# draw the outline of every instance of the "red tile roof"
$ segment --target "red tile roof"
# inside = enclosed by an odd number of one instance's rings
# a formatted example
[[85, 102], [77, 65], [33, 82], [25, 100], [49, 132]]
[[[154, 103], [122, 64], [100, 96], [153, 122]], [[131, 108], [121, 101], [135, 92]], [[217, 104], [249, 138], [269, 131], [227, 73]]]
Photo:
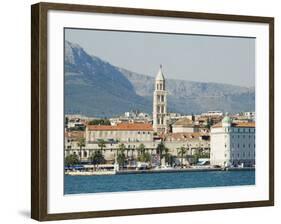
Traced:
[[151, 124], [139, 123], [119, 123], [121, 124], [113, 125], [88, 125], [87, 127], [89, 131], [126, 131], [153, 131], [152, 125]]

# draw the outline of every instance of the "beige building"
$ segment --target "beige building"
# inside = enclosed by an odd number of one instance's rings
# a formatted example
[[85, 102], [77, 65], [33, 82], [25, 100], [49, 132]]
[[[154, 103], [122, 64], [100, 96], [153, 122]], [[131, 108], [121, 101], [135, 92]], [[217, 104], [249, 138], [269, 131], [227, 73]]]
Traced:
[[210, 152], [210, 139], [208, 134], [200, 133], [167, 133], [164, 138], [165, 146], [169, 148], [171, 153], [174, 155], [177, 155], [178, 150], [180, 147], [184, 147], [187, 151], [188, 156], [189, 155], [194, 155], [195, 153], [202, 152]]
[[106, 160], [114, 160], [116, 155], [117, 150], [122, 142], [126, 148], [126, 152], [127, 156], [132, 157], [132, 158], [137, 156], [137, 148], [140, 144], [144, 144], [146, 148], [152, 150], [155, 146], [153, 142], [153, 129], [151, 124], [137, 123], [121, 123], [116, 125], [88, 125], [86, 128], [86, 145], [85, 150], [90, 154], [95, 150], [100, 148], [99, 145], [99, 140], [105, 140], [105, 145], [103, 154], [104, 154]]
[[200, 130], [199, 125], [195, 125], [192, 120], [187, 118], [183, 118], [176, 121], [172, 126], [172, 132], [175, 133], [188, 133], [199, 132]]
[[[67, 156], [70, 154], [75, 154], [82, 158], [87, 158], [88, 156], [88, 154], [84, 152], [82, 152], [83, 150], [80, 152], [80, 148], [78, 144], [79, 140], [81, 139], [85, 139], [85, 132], [83, 131], [66, 131], [65, 134], [65, 156]], [[83, 146], [82, 148], [84, 148]]]

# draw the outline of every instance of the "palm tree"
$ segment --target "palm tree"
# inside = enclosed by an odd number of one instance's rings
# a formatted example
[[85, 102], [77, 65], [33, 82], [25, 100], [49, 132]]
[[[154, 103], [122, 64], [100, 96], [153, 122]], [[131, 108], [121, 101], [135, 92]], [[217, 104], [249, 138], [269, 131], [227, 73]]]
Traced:
[[77, 155], [75, 154], [71, 154], [65, 157], [65, 166], [67, 166], [67, 167], [75, 165], [79, 163], [79, 160]]
[[165, 155], [164, 153], [165, 163], [166, 163], [167, 161], [168, 165], [172, 165], [173, 157], [171, 153], [169, 153], [170, 149], [166, 147], [165, 147], [164, 151]]
[[120, 150], [121, 153], [124, 153], [126, 150], [126, 146], [122, 143], [120, 144], [119, 145], [117, 150], [117, 154], [118, 154]]
[[122, 145], [121, 143], [117, 149], [116, 158], [116, 162], [120, 165], [122, 166], [120, 167], [124, 167], [124, 165], [126, 160], [125, 151], [127, 150], [125, 145], [122, 142]]
[[104, 139], [99, 139], [98, 142], [98, 147], [101, 149], [99, 150], [102, 155], [103, 150], [104, 151], [105, 151], [106, 145], [106, 143]]
[[104, 149], [105, 147], [106, 149], [106, 145], [105, 142], [106, 144], [105, 140], [101, 139], [99, 139], [98, 142], [98, 146], [102, 152]]
[[90, 160], [92, 164], [96, 165], [101, 164], [105, 162], [104, 156], [102, 155], [101, 150], [95, 150], [93, 154], [90, 156]]
[[119, 143], [119, 147], [118, 145], [116, 156], [119, 156], [117, 155], [121, 153], [122, 154], [124, 154], [125, 150], [126, 152], [126, 147], [122, 142], [120, 145]]
[[79, 162], [81, 163], [82, 152], [82, 148], [85, 147], [85, 139], [86, 138], [83, 137], [79, 138], [79, 139], [77, 143], [78, 148], [79, 146]]
[[178, 155], [180, 155], [181, 159], [181, 168], [183, 168], [183, 160], [184, 156], [187, 152], [186, 148], [184, 148], [183, 146], [179, 148]]
[[144, 154], [145, 150], [145, 146], [142, 142], [137, 148], [138, 154], [139, 157], [141, 155]]
[[161, 160], [163, 156], [163, 152], [164, 152], [166, 147], [165, 146], [163, 142], [162, 142], [158, 144], [156, 148], [156, 151], [159, 156], [160, 162], [160, 167], [161, 165]]

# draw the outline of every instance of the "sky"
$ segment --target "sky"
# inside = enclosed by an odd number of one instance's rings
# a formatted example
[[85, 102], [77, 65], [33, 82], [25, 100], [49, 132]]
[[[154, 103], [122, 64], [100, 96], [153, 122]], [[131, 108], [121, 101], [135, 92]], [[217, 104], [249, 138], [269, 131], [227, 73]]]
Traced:
[[134, 72], [151, 76], [156, 76], [161, 63], [162, 65], [165, 78], [186, 80], [204, 82], [211, 82], [224, 83], [248, 87], [255, 87], [255, 38], [235, 37], [209, 36], [181, 34], [171, 34], [115, 31], [78, 29], [71, 29], [67, 28], [65, 31], [65, 40], [78, 44], [89, 54], [100, 58], [116, 66], [124, 68]]

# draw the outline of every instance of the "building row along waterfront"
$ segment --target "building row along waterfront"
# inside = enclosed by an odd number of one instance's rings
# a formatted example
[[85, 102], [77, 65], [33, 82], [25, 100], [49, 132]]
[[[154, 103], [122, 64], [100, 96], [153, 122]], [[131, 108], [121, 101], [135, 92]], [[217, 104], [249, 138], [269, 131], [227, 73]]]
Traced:
[[[87, 125], [85, 132], [66, 132], [65, 149], [65, 156], [73, 153], [81, 156], [82, 161], [88, 161], [90, 155], [96, 150], [100, 149], [99, 141], [103, 140], [104, 144], [103, 153], [106, 160], [110, 161], [114, 161], [117, 150], [120, 146], [120, 144], [124, 144], [128, 153], [132, 157], [136, 157], [138, 153], [137, 149], [142, 143], [150, 154], [156, 154], [156, 148], [162, 140], [172, 155], [177, 156], [179, 147], [183, 147], [187, 150], [187, 154], [191, 155], [200, 151], [209, 152], [210, 150], [209, 134], [199, 133], [164, 133], [160, 135], [155, 135], [152, 124], [145, 124], [137, 123], [133, 124], [129, 123], [121, 124], [123, 123], [115, 125]], [[85, 138], [85, 145], [80, 152], [79, 142], [79, 138]]]

